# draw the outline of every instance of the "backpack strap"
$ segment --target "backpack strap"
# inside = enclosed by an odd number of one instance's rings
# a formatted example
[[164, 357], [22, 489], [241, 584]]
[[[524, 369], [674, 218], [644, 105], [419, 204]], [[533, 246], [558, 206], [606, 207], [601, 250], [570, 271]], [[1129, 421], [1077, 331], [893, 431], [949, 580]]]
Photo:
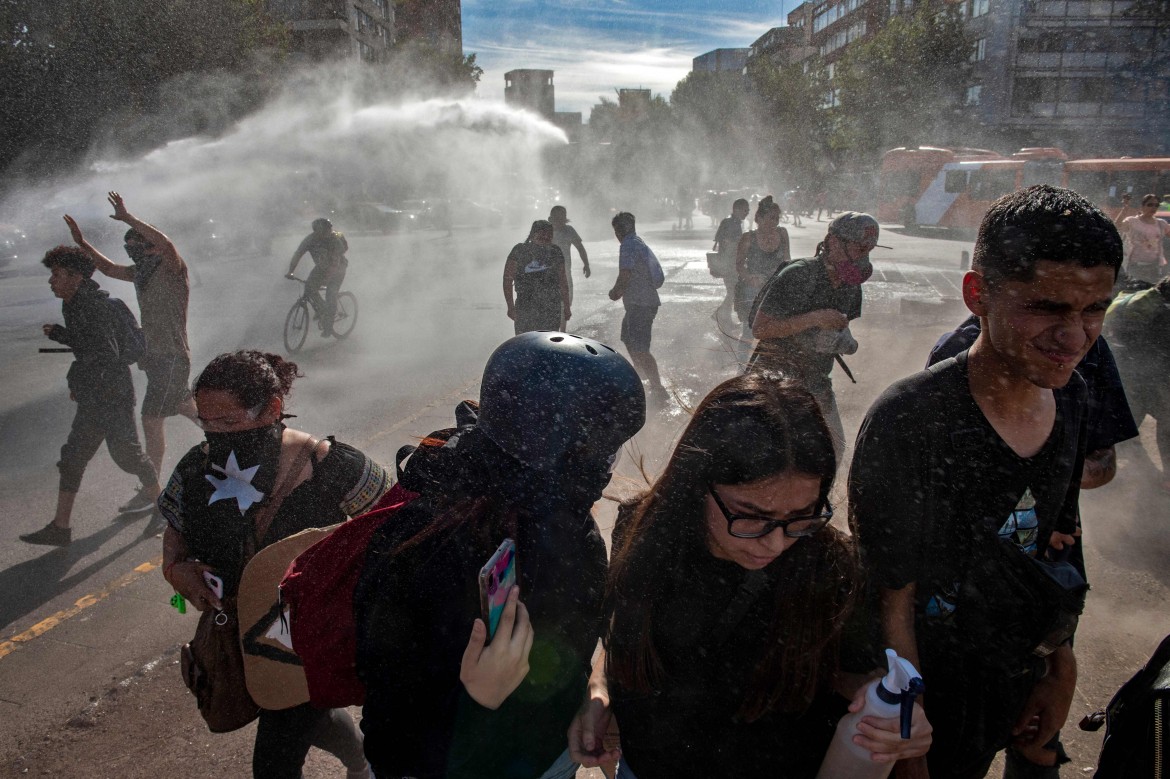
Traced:
[[253, 519], [253, 533], [245, 553], [245, 564], [257, 553], [282, 503], [295, 486], [297, 478], [319, 446], [321, 442], [317, 439], [310, 436], [301, 446], [284, 478]]

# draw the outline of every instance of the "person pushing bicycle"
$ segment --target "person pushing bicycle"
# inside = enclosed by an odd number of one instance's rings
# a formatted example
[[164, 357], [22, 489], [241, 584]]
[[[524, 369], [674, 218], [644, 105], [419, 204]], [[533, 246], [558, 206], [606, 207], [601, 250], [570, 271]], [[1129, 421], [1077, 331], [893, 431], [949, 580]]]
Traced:
[[286, 278], [293, 278], [297, 265], [305, 253], [309, 253], [315, 264], [306, 281], [307, 289], [325, 288], [324, 307], [321, 318], [324, 336], [333, 335], [333, 322], [336, 314], [337, 296], [345, 277], [348, 264], [345, 254], [348, 249], [348, 244], [343, 234], [334, 230], [331, 221], [325, 218], [318, 218], [311, 223], [312, 232], [302, 240], [292, 257]]

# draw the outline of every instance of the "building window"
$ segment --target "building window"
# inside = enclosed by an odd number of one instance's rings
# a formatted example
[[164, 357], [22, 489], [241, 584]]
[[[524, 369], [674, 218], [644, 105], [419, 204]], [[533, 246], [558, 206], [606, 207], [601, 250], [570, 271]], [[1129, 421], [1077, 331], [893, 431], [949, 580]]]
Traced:
[[985, 60], [986, 56], [986, 38], [980, 38], [975, 41], [973, 45], [970, 57], [970, 62], [980, 62]]
[[968, 87], [965, 96], [964, 104], [968, 106], [976, 106], [980, 105], [982, 85], [977, 84]]
[[824, 7], [821, 11], [814, 15], [813, 22], [813, 31], [818, 32], [861, 7], [865, 0], [840, 0]]
[[987, 14], [989, 11], [990, 0], [968, 0], [968, 16], [972, 18], [976, 18]]

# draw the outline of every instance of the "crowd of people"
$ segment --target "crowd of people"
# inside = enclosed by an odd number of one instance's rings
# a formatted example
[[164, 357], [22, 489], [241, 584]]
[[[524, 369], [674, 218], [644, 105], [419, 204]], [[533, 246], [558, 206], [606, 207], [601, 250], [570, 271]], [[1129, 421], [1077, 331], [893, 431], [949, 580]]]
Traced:
[[[630, 360], [599, 341], [566, 332], [572, 318], [571, 246], [589, 277], [589, 257], [563, 206], [536, 223], [506, 259], [502, 288], [516, 333], [486, 359], [479, 401], [460, 404], [456, 428], [432, 435], [395, 471], [410, 500], [371, 535], [353, 596], [357, 675], [365, 689], [360, 734], [346, 711], [302, 704], [260, 712], [253, 759], [255, 777], [297, 777], [311, 745], [336, 754], [350, 776], [559, 778], [616, 761], [618, 777], [816, 777], [842, 715], [860, 710], [887, 646], [920, 669], [928, 687], [906, 731], [898, 718], [865, 717], [851, 741], [878, 764], [900, 764], [900, 775], [976, 779], [1007, 749], [1006, 777], [1055, 777], [1066, 758], [1060, 741], [1078, 676], [1072, 640], [1087, 584], [1080, 544], [1079, 492], [1106, 484], [1116, 472], [1114, 445], [1137, 435], [1135, 419], [1162, 414], [1164, 373], [1149, 373], [1145, 350], [1163, 347], [1170, 280], [1110, 308], [1128, 237], [1143, 229], [1140, 218], [1111, 218], [1068, 189], [1037, 186], [1004, 196], [985, 215], [961, 292], [973, 317], [940, 339], [923, 370], [888, 387], [864, 416], [848, 469], [848, 534], [833, 525], [832, 486], [848, 449], [829, 374], [858, 348], [848, 324], [859, 316], [880, 228], [868, 214], [845, 211], [832, 220], [813, 257], [793, 260], [779, 205], [770, 196], [758, 202], [755, 231], [741, 232], [749, 203], [738, 199], [716, 233], [711, 269], [727, 286], [715, 319], [726, 334], [736, 311], [751, 358], [699, 402], [660, 475], [620, 508], [609, 555], [592, 513], [623, 448], [666, 395], [650, 345], [664, 272], [627, 211], [611, 219], [620, 257], [610, 299], [624, 303], [621, 338]], [[75, 351], [68, 383], [79, 407], [62, 459], [58, 516], [29, 543], [67, 545], [69, 514], [86, 463], [105, 439], [116, 462], [142, 482], [132, 505], [156, 505], [163, 522], [163, 576], [196, 610], [231, 611], [245, 564], [256, 552], [304, 529], [332, 525], [377, 509], [395, 482], [388, 470], [349, 445], [288, 428], [286, 404], [299, 366], [275, 355], [247, 349], [215, 357], [187, 390], [186, 269], [167, 236], [131, 215], [113, 192], [114, 218], [127, 223], [130, 266], [117, 266], [94, 249], [68, 217], [76, 246], [55, 248], [43, 259], [66, 320], [44, 333]], [[517, 578], [492, 636], [477, 575], [505, 538], [514, 542]], [[161, 420], [180, 412], [205, 431], [160, 489]], [[134, 317], [90, 280], [93, 270], [136, 282], [146, 346], [136, 350]], [[129, 365], [150, 366], [142, 415], [148, 450], [138, 446]], [[345, 255], [331, 225], [316, 225], [289, 268], [306, 252]], [[1037, 567], [1060, 571], [1060, 594], [1035, 584]], [[318, 281], [327, 287], [339, 274], [333, 260]], [[1170, 452], [1170, 433], [1159, 428], [1158, 447]], [[1101, 333], [1115, 337], [1116, 359]]]

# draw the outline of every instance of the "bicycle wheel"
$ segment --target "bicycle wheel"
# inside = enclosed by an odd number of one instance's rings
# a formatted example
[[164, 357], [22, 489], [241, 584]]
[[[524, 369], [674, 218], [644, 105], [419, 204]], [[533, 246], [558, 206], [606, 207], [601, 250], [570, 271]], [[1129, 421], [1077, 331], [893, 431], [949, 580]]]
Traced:
[[297, 300], [288, 312], [284, 328], [284, 342], [287, 349], [290, 353], [297, 353], [304, 344], [308, 334], [310, 320], [308, 304], [303, 300]]
[[340, 292], [337, 297], [333, 331], [334, 336], [340, 339], [346, 338], [352, 331], [356, 324], [358, 313], [358, 306], [356, 298], [351, 292]]

